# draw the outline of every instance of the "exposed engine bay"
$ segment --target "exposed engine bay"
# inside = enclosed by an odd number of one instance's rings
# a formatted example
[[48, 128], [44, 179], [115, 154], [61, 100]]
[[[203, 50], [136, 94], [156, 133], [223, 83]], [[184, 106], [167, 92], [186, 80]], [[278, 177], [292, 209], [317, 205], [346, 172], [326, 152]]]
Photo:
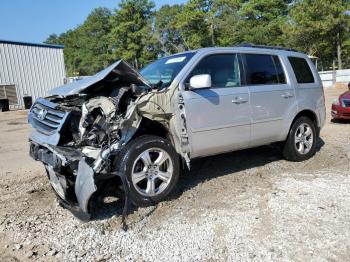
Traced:
[[[128, 142], [134, 137], [148, 132], [159, 133], [169, 139], [178, 153], [189, 163], [189, 154], [185, 126], [183, 116], [174, 113], [181, 103], [181, 98], [176, 89], [167, 89], [161, 90], [157, 87], [151, 85], [135, 70], [125, 62], [120, 60], [94, 76], [53, 89], [49, 97], [38, 99], [31, 109], [28, 118], [34, 129], [30, 137], [30, 153], [33, 158], [44, 163], [50, 182], [62, 204], [83, 220], [88, 220], [91, 215], [92, 204], [90, 200], [96, 195], [101, 185], [117, 177], [118, 173], [113, 166], [113, 160]], [[128, 189], [128, 183], [123, 177], [119, 177], [119, 185], [126, 195]]]

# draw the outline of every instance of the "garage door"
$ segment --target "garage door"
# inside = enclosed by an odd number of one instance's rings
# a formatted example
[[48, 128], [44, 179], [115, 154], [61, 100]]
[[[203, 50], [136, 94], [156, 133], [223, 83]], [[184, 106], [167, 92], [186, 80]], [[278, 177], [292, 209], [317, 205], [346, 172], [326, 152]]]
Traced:
[[5, 98], [9, 99], [9, 104], [12, 105], [18, 105], [17, 93], [15, 85], [0, 85], [0, 98]]

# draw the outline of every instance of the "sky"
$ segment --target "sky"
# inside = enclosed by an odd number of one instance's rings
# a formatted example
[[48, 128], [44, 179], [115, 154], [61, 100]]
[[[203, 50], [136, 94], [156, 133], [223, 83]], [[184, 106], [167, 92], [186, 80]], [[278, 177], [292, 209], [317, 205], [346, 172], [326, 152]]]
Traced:
[[[85, 19], [94, 8], [101, 7], [106, 7], [112, 9], [116, 9], [121, 0], [0, 0], [0, 40], [20, 41], [36, 43], [41, 43], [46, 40], [49, 35], [53, 33], [59, 34], [68, 30], [74, 28], [78, 25], [83, 23]], [[173, 4], [186, 2], [186, 0], [154, 0], [157, 9], [165, 4]]]

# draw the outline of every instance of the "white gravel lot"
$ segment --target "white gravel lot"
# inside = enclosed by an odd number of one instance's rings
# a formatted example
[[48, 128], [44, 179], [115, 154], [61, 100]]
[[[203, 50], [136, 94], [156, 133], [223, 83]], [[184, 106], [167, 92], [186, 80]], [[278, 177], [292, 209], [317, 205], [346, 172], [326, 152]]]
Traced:
[[[120, 209], [112, 205], [103, 209], [94, 221], [82, 223], [57, 204], [41, 165], [31, 160], [27, 153], [28, 147], [26, 140], [29, 131], [25, 111], [0, 113], [0, 261], [7, 261], [252, 261], [350, 261], [350, 123], [331, 123], [329, 118], [321, 134], [322, 139], [318, 143], [318, 151], [314, 158], [301, 163], [294, 163], [283, 160], [277, 146], [269, 146], [196, 160], [191, 171], [181, 177], [177, 191], [171, 199], [152, 207], [134, 209], [127, 219], [129, 230], [124, 232], [121, 226]], [[345, 90], [339, 89], [327, 90], [327, 108], [336, 96]]]

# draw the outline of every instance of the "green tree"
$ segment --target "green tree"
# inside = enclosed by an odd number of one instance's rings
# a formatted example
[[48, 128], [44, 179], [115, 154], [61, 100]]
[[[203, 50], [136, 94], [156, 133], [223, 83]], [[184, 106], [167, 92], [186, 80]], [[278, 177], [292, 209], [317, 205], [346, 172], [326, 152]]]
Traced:
[[154, 4], [153, 2], [146, 0], [123, 0], [119, 5], [119, 9], [115, 10], [114, 14], [110, 20], [111, 28], [110, 39], [110, 46], [112, 53], [112, 59], [123, 59], [128, 61], [136, 68], [140, 68], [149, 59], [154, 59], [154, 57], [145, 57], [148, 44], [146, 40], [153, 40], [151, 34], [152, 26], [149, 24], [153, 14]]
[[160, 44], [161, 52], [165, 54], [170, 54], [183, 51], [185, 50], [185, 46], [181, 34], [181, 30], [177, 26], [177, 14], [181, 13], [183, 9], [183, 5], [164, 5], [156, 12], [155, 19], [155, 27], [154, 34]]
[[222, 46], [230, 46], [245, 42], [257, 44], [284, 45], [284, 40], [283, 29], [287, 21], [288, 5], [290, 1], [282, 0], [252, 0], [248, 1], [242, 0], [191, 0], [184, 5], [181, 12], [175, 16], [176, 32], [180, 37], [183, 42], [186, 49], [194, 49], [202, 47], [219, 45]]
[[156, 36], [153, 29], [154, 25], [153, 19], [150, 19], [146, 25], [141, 31], [143, 35], [141, 42], [141, 46], [142, 48], [138, 59], [140, 68], [146, 65], [157, 58], [161, 53], [161, 44], [157, 37]]
[[238, 38], [241, 42], [245, 42], [257, 44], [274, 45], [284, 45], [283, 33], [283, 29], [286, 23], [287, 18], [288, 2], [290, 1], [280, 0], [251, 0], [249, 1], [244, 1], [239, 12], [240, 19], [237, 26], [240, 28]]
[[240, 16], [239, 12], [242, 6], [243, 2], [242, 0], [215, 0], [214, 3], [212, 12], [215, 14], [214, 19], [214, 35], [216, 44], [220, 46], [231, 46], [236, 45], [242, 42], [242, 38], [243, 32], [241, 32], [241, 27], [239, 26]]
[[64, 45], [64, 57], [67, 74], [69, 76], [84, 75], [84, 73], [83, 72], [79, 72], [79, 65], [81, 61], [81, 57], [80, 59], [81, 54], [78, 42], [79, 42], [79, 37], [77, 33], [77, 29], [73, 30], [67, 30], [69, 31], [63, 33], [58, 36], [54, 34], [49, 36], [49, 37], [45, 42], [45, 43], [52, 44], [57, 44]]
[[108, 36], [110, 32], [110, 28], [109, 21], [111, 14], [110, 10], [105, 8], [97, 8], [89, 15], [83, 24], [72, 30], [70, 30], [58, 36], [54, 34], [50, 35], [46, 42], [50, 44], [61, 44], [65, 46], [64, 51], [64, 55], [67, 73], [69, 76], [80, 75], [91, 75], [107, 66], [111, 61], [108, 46]]
[[[342, 59], [343, 67], [346, 68], [350, 68], [350, 36], [348, 33], [348, 36], [346, 40], [342, 42]], [[350, 24], [349, 27], [347, 28], [350, 28]]]
[[58, 35], [56, 34], [51, 34], [45, 41], [45, 43], [50, 44], [60, 44], [61, 41]]
[[336, 59], [338, 62], [338, 68], [342, 68], [342, 49], [348, 46], [347, 41], [349, 38], [349, 16], [346, 12], [349, 8], [349, 1], [337, 0], [305, 0], [301, 1], [296, 1], [290, 12], [291, 20], [286, 32], [290, 35], [289, 39], [289, 43], [299, 49], [312, 55], [319, 57], [323, 66], [330, 67]]
[[176, 21], [175, 28], [179, 30], [180, 34], [182, 40], [186, 50], [193, 49], [214, 45], [214, 32], [213, 25], [211, 17], [212, 16], [211, 12], [213, 1], [209, 0], [191, 0], [185, 4], [181, 12], [176, 15], [175, 19]]
[[78, 41], [80, 50], [79, 55], [81, 59], [81, 63], [79, 65], [80, 70], [88, 74], [92, 74], [97, 72], [109, 65], [112, 61], [110, 58], [110, 54], [108, 44], [108, 36], [110, 32], [110, 26], [109, 21], [111, 14], [110, 10], [105, 8], [97, 8], [88, 16], [83, 25], [78, 28], [77, 33], [79, 37]]
[[82, 25], [59, 35], [53, 34], [49, 36], [46, 43], [61, 44], [65, 45], [64, 54], [68, 75], [90, 75], [102, 69], [115, 60], [120, 59], [126, 60], [136, 68], [140, 68], [158, 57], [187, 50], [210, 46], [232, 46], [244, 42], [256, 44], [279, 45], [293, 47], [309, 54], [319, 57], [321, 66], [328, 68], [337, 60], [339, 69], [344, 66], [350, 66], [350, 43], [349, 0], [220, 0], [190, 0], [182, 5], [164, 5], [157, 12], [154, 8], [154, 3], [149, 0], [123, 0], [112, 13], [109, 9], [98, 8], [93, 11]]

